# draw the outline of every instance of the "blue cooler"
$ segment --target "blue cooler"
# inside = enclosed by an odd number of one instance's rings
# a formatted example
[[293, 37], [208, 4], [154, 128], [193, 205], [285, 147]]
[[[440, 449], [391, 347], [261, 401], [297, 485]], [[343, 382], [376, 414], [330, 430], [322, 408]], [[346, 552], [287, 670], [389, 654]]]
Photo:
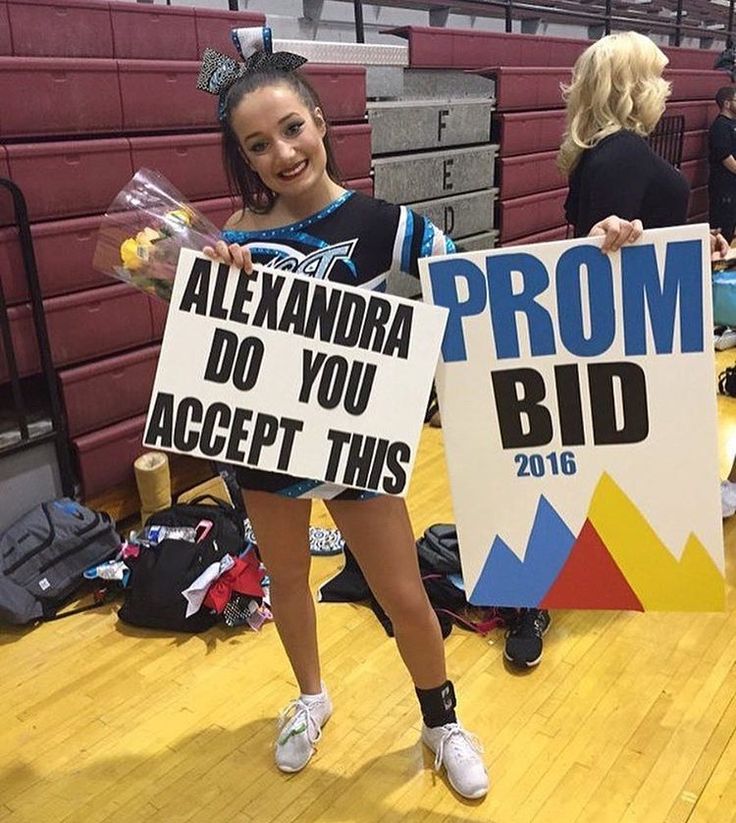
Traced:
[[713, 310], [713, 319], [714, 325], [736, 326], [736, 270], [725, 270], [727, 271], [714, 272], [712, 276]]

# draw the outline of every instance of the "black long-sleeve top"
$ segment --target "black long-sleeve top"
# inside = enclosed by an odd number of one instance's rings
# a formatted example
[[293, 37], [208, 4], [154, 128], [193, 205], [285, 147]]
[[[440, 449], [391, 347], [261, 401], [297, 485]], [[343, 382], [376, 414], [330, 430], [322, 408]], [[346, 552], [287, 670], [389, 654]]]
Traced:
[[646, 140], [631, 131], [621, 130], [606, 137], [591, 149], [585, 151], [570, 178], [568, 196], [565, 205], [566, 220], [575, 227], [575, 237], [586, 236], [594, 224], [610, 215], [616, 215], [627, 220], [640, 219], [645, 229], [658, 228], [686, 223], [690, 187], [684, 177], [673, 167], [653, 152]]

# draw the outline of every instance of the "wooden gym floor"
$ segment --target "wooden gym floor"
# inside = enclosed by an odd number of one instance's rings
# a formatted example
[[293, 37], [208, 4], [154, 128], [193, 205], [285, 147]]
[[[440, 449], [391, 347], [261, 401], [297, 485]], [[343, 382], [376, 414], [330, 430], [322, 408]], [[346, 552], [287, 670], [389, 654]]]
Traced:
[[[272, 624], [259, 633], [216, 629], [203, 636], [172, 636], [125, 627], [116, 620], [117, 604], [30, 630], [0, 630], [0, 823], [271, 823], [371, 823], [406, 820], [412, 823], [625, 821], [629, 823], [722, 823], [736, 819], [736, 622], [734, 550], [736, 517], [725, 523], [729, 606], [724, 614], [555, 613], [540, 666], [522, 676], [505, 670], [502, 633], [497, 630], [485, 638], [455, 628], [446, 643], [449, 669], [458, 689], [460, 718], [484, 740], [493, 785], [485, 803], [462, 801], [431, 771], [432, 760], [419, 744], [419, 717], [411, 685], [392, 642], [366, 607], [340, 604], [318, 605], [324, 672], [336, 706], [316, 756], [303, 773], [284, 777], [272, 764], [275, 715], [296, 691]], [[432, 522], [452, 521], [440, 431], [426, 428], [408, 506], [417, 534]], [[736, 451], [736, 399], [719, 398], [722, 477]], [[311, 577], [315, 588], [339, 569], [339, 558], [315, 558]], [[717, 355], [720, 368], [734, 362], [733, 351]], [[315, 507], [314, 523], [328, 523], [323, 509]]]

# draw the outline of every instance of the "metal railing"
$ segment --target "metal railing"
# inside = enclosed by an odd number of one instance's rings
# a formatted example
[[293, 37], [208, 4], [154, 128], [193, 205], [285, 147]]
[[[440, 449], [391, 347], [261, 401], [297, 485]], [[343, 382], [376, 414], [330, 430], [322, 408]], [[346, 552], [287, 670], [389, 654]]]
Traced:
[[682, 161], [683, 146], [685, 127], [685, 115], [669, 115], [661, 118], [655, 129], [650, 135], [648, 139], [650, 146], [655, 153], [674, 166], [679, 169]]
[[[491, 9], [497, 9], [499, 13], [503, 12], [506, 33], [513, 32], [514, 12], [525, 17], [553, 17], [602, 26], [604, 34], [610, 34], [613, 28], [626, 28], [654, 30], [673, 35], [675, 46], [680, 46], [683, 34], [697, 36], [701, 38], [725, 38], [725, 46], [730, 47], [733, 43], [734, 14], [736, 0], [729, 0], [728, 23], [723, 30], [701, 26], [690, 25], [684, 21], [688, 13], [685, 7], [685, 0], [678, 0], [674, 10], [674, 20], [635, 12], [619, 13], [613, 11], [613, 0], [602, 0], [603, 6], [601, 11], [564, 8], [525, 0], [402, 0], [352, 0], [356, 42], [365, 43], [363, 3], [370, 5], [390, 5], [396, 7], [445, 10], [480, 15], [489, 14]], [[239, 11], [239, 0], [227, 0], [229, 11]], [[141, 3], [150, 2], [154, 0], [136, 0]], [[166, 0], [166, 5], [173, 5], [172, 0]]]
[[[497, 9], [499, 14], [503, 12], [506, 33], [512, 32], [515, 16], [553, 18], [602, 26], [604, 34], [610, 34], [613, 28], [622, 29], [627, 28], [653, 30], [673, 36], [675, 46], [681, 45], [683, 34], [697, 36], [701, 38], [718, 38], [725, 37], [727, 46], [733, 43], [734, 8], [736, 0], [730, 0], [728, 23], [724, 30], [692, 25], [685, 22], [687, 13], [684, 0], [678, 0], [674, 12], [674, 19], [636, 13], [629, 10], [625, 13], [614, 12], [612, 0], [603, 0], [603, 7], [600, 11], [565, 8], [522, 0], [403, 0], [391, 0], [390, 5], [411, 9], [416, 7], [444, 9], [455, 12], [482, 15]], [[353, 0], [355, 15], [356, 42], [364, 42], [364, 29], [362, 7], [364, 0]], [[365, 0], [369, 4], [381, 5], [383, 0]], [[229, 0], [231, 9], [237, 9], [237, 0]]]
[[13, 408], [13, 416], [18, 428], [18, 436], [6, 445], [0, 447], [0, 457], [18, 452], [52, 439], [55, 445], [62, 489], [66, 496], [72, 497], [74, 493], [74, 482], [71, 455], [61, 403], [57, 376], [52, 360], [34, 251], [25, 198], [20, 188], [11, 180], [0, 177], [0, 186], [8, 190], [13, 200], [15, 222], [18, 230], [24, 269], [30, 297], [32, 314], [51, 421], [51, 429], [41, 434], [31, 434], [29, 427], [29, 418], [26, 399], [19, 373], [3, 288], [0, 281], [0, 336], [7, 364]]

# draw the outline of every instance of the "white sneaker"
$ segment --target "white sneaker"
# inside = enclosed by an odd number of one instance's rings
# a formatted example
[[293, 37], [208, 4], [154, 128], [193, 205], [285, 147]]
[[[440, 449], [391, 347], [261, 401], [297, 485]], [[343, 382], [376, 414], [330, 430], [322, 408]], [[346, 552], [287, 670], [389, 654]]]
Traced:
[[305, 767], [316, 750], [315, 745], [321, 737], [321, 729], [332, 714], [332, 703], [323, 684], [321, 695], [306, 701], [301, 697], [291, 701], [280, 714], [278, 720], [279, 733], [275, 748], [275, 759], [277, 767], [282, 771], [291, 773], [299, 771]]
[[488, 773], [481, 757], [483, 750], [479, 740], [467, 731], [458, 723], [452, 723], [433, 728], [423, 725], [422, 732], [422, 741], [436, 754], [434, 766], [438, 772], [444, 765], [450, 785], [462, 796], [469, 799], [477, 799], [486, 795], [489, 787]]
[[724, 479], [720, 485], [721, 495], [722, 517], [723, 519], [730, 517], [736, 513], [736, 484]]
[[720, 334], [714, 334], [714, 346], [716, 350], [722, 351], [736, 347], [736, 329], [727, 326]]

